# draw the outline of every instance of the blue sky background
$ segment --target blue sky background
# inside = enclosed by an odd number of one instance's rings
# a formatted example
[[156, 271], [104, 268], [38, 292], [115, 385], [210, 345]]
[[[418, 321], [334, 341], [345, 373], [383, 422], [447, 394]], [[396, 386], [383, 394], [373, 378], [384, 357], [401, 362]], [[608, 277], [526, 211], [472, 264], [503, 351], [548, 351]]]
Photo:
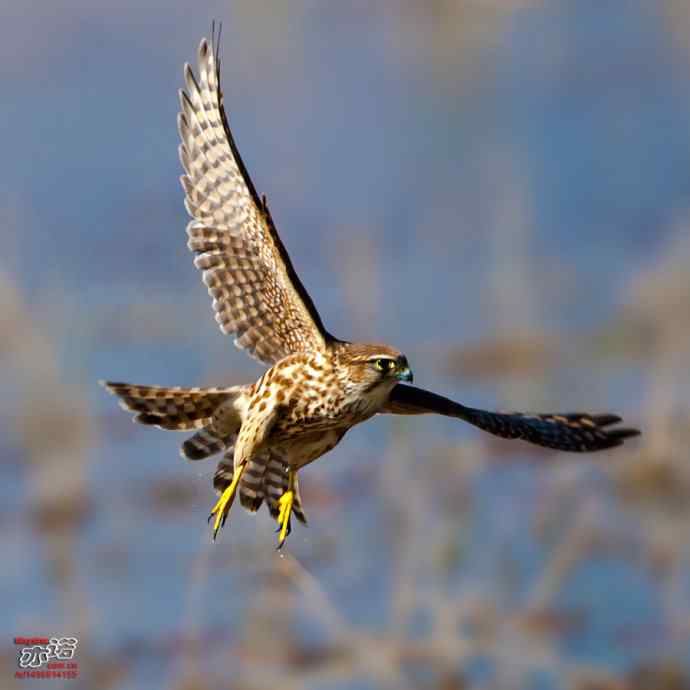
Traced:
[[[630, 680], [643, 664], [669, 662], [688, 672], [690, 589], [684, 499], [658, 493], [688, 481], [686, 437], [667, 431], [688, 425], [689, 294], [690, 84], [682, 2], [482, 2], [108, 3], [61, 1], [0, 6], [1, 159], [0, 204], [4, 394], [0, 395], [0, 462], [4, 561], [0, 599], [5, 615], [6, 677], [14, 673], [12, 637], [68, 628], [80, 632], [84, 687], [249, 687], [285, 680], [289, 687], [579, 688], [579, 672]], [[344, 338], [388, 341], [406, 352], [419, 383], [469, 403], [500, 408], [614, 409], [650, 433], [627, 452], [554, 462], [526, 446], [495, 443], [447, 420], [380, 420], [348, 435], [347, 442], [303, 474], [312, 526], [294, 531], [286, 559], [273, 554], [270, 519], [237, 514], [213, 549], [205, 528], [213, 466], [184, 465], [177, 454], [180, 437], [134, 427], [94, 383], [100, 378], [172, 385], [249, 381], [262, 370], [216, 330], [207, 296], [186, 248], [175, 120], [184, 61], [191, 61], [213, 18], [223, 19], [223, 85], [232, 128], [259, 192], [266, 193], [282, 238], [330, 330]], [[445, 659], [418, 667], [403, 660], [371, 669], [361, 648], [348, 648], [347, 625], [363, 639], [425, 641]], [[554, 560], [579, 523], [601, 548], [579, 553], [575, 566], [546, 597]], [[438, 627], [445, 606], [462, 618], [474, 607], [493, 632], [483, 642], [461, 624], [472, 653]], [[638, 503], [638, 478], [661, 463], [672, 480], [652, 487], [652, 506]], [[309, 581], [337, 612], [342, 628], [328, 627]], [[674, 555], [665, 580], [649, 564], [665, 545]], [[536, 642], [524, 642], [524, 624], [548, 629]], [[294, 650], [316, 650], [317, 670], [306, 663]], [[344, 672], [327, 655], [348, 649]], [[263, 639], [278, 656], [262, 663]], [[288, 601], [272, 619], [271, 597]], [[467, 685], [439, 685], [451, 676]]]

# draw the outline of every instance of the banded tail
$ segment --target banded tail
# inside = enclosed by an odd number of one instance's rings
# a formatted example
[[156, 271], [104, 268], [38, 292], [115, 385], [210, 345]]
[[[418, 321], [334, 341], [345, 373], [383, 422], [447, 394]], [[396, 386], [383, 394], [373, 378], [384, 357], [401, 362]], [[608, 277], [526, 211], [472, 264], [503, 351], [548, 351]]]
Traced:
[[182, 444], [182, 455], [191, 460], [203, 459], [226, 449], [232, 442], [242, 422], [233, 404], [244, 391], [244, 386], [193, 388], [148, 386], [101, 381], [108, 392], [120, 398], [120, 405], [124, 410], [134, 413], [134, 421], [141, 424], [155, 426], [162, 429], [180, 431], [199, 430]]
[[[213, 481], [214, 489], [221, 494], [232, 481], [234, 446], [241, 421], [232, 403], [245, 391], [245, 386], [193, 388], [149, 386], [101, 381], [106, 390], [120, 399], [119, 404], [124, 410], [134, 413], [133, 420], [138, 423], [176, 431], [197, 431], [182, 444], [181, 454], [191, 461], [201, 460], [223, 452], [223, 456], [218, 464]], [[265, 500], [270, 513], [276, 519], [279, 510], [278, 500], [287, 489], [287, 461], [275, 452], [267, 451], [251, 459], [240, 484], [238, 493], [242, 505], [251, 512], [256, 512]], [[306, 524], [306, 518], [297, 486], [293, 511], [297, 519]]]

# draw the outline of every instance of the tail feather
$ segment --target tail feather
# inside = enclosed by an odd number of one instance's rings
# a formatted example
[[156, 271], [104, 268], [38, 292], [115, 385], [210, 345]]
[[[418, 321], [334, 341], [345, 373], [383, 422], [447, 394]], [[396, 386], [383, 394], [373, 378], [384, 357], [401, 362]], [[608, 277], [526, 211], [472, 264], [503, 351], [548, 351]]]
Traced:
[[[242, 506], [251, 512], [256, 512], [260, 507], [264, 499], [264, 474], [267, 454], [252, 458], [245, 469], [238, 487], [238, 492]], [[213, 481], [214, 488], [218, 494], [222, 494], [225, 489], [231, 484], [234, 476], [234, 444], [227, 449], [219, 463], [214, 474]]]
[[[277, 519], [280, 511], [279, 500], [284, 493], [288, 490], [288, 479], [287, 464], [283, 458], [277, 455], [272, 454], [268, 464], [266, 473], [264, 479], [264, 489], [267, 505], [272, 518]], [[298, 477], [296, 476], [294, 480], [294, 497], [292, 510], [295, 517], [301, 522], [306, 525], [307, 519], [302, 505], [299, 487]]]
[[213, 479], [213, 486], [216, 492], [220, 495], [232, 482], [234, 475], [234, 446], [230, 446], [226, 451], [223, 457], [218, 464]]
[[202, 429], [209, 421], [211, 417], [202, 417], [195, 419], [184, 418], [177, 415], [171, 415], [161, 416], [157, 414], [145, 413], [141, 412], [133, 417], [134, 422], [144, 425], [155, 426], [162, 429], [176, 431], [182, 431], [194, 429]]
[[181, 453], [184, 457], [190, 460], [201, 460], [207, 458], [227, 449], [234, 441], [235, 435], [224, 438], [220, 436], [209, 426], [201, 429], [182, 444]]
[[253, 457], [248, 461], [240, 479], [238, 491], [241, 505], [251, 512], [256, 512], [263, 502], [264, 496], [264, 478], [270, 453], [264, 453]]
[[[221, 494], [233, 480], [234, 446], [241, 422], [233, 402], [236, 397], [246, 390], [245, 386], [222, 388], [190, 388], [149, 386], [103, 381], [99, 381], [109, 392], [118, 397], [122, 408], [134, 414], [134, 422], [171, 430], [197, 430], [182, 445], [180, 453], [189, 460], [200, 460], [224, 452], [213, 477], [213, 487]], [[279, 500], [288, 489], [288, 466], [284, 457], [270, 450], [252, 457], [244, 471], [238, 492], [241, 504], [252, 512], [257, 511], [265, 500], [271, 516], [276, 519], [280, 511]], [[298, 483], [295, 477], [293, 507], [293, 515], [306, 525], [306, 517], [302, 506]]]
[[222, 388], [191, 388], [146, 386], [102, 381], [101, 384], [112, 394], [120, 398], [120, 404], [123, 409], [135, 413], [134, 421], [147, 425], [153, 425], [170, 430], [181, 430], [200, 429], [208, 424], [215, 410], [225, 401], [237, 394], [240, 387]]

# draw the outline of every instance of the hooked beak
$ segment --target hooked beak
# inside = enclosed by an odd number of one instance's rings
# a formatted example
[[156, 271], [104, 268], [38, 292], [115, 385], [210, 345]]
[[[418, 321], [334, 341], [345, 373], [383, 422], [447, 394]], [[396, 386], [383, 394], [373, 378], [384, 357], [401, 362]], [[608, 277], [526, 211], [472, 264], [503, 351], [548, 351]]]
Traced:
[[409, 367], [407, 366], [397, 371], [396, 376], [397, 380], [412, 383], [413, 381], [413, 374]]

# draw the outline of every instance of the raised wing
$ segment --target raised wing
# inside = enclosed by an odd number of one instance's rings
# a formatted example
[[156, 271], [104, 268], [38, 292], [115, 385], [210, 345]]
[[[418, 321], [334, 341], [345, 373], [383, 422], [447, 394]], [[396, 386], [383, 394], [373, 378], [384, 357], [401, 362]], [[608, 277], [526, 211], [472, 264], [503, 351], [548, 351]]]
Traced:
[[434, 413], [461, 419], [494, 435], [510, 439], [522, 439], [534, 444], [565, 451], [578, 452], [588, 452], [602, 450], [621, 445], [625, 439], [639, 435], [639, 430], [630, 428], [608, 428], [621, 421], [620, 417], [610, 414], [593, 415], [585, 413], [551, 414], [498, 413], [467, 407], [431, 392], [411, 386], [399, 384], [394, 387], [383, 411], [395, 414], [419, 414]]
[[181, 141], [180, 158], [186, 174], [180, 178], [186, 195], [185, 206], [193, 219], [187, 227], [189, 249], [196, 253], [195, 266], [203, 271], [203, 279], [213, 300], [216, 321], [225, 334], [235, 333], [237, 345], [267, 364], [272, 364], [289, 354], [302, 351], [323, 350], [330, 338], [313, 303], [295, 272], [274, 225], [265, 200], [259, 198], [239, 154], [228, 125], [219, 81], [220, 69], [218, 56], [204, 38], [198, 49], [199, 77], [198, 81], [188, 63], [184, 69], [186, 89], [180, 91], [181, 112], [177, 118]]

